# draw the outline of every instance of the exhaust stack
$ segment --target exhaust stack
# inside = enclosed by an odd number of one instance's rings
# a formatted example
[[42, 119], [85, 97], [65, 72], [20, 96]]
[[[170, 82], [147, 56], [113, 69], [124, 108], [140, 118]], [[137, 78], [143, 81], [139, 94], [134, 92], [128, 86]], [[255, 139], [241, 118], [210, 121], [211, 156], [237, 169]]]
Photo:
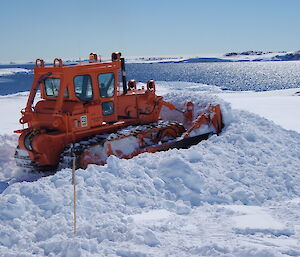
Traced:
[[127, 92], [126, 78], [125, 63], [125, 59], [123, 58], [121, 58], [121, 66], [122, 78], [123, 90], [123, 94], [126, 94]]

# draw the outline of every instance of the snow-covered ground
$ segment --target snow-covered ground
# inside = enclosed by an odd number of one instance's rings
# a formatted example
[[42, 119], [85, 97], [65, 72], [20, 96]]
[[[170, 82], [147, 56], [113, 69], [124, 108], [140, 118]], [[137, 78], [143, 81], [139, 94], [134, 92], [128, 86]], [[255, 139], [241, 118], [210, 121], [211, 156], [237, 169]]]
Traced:
[[[220, 103], [224, 116], [225, 128], [219, 137], [215, 135], [191, 148], [150, 154], [146, 153], [129, 160], [120, 160], [114, 157], [109, 157], [108, 164], [102, 167], [91, 165], [85, 170], [77, 170], [77, 234], [73, 235], [72, 196], [71, 173], [67, 168], [52, 176], [42, 178], [34, 182], [12, 183], [0, 196], [0, 256], [120, 256], [124, 257], [143, 256], [225, 256], [254, 257], [300, 256], [300, 145], [299, 120], [294, 110], [299, 110], [300, 100], [299, 89], [294, 89], [259, 93], [253, 92], [223, 92], [220, 88], [193, 83], [175, 82], [158, 82], [157, 87], [167, 100], [175, 102], [180, 106], [185, 101]], [[2, 180], [9, 179], [10, 173], [22, 180], [13, 162], [13, 151], [18, 138], [10, 132], [21, 127], [18, 124], [20, 106], [25, 107], [26, 95], [0, 96], [0, 105], [7, 107], [1, 113], [4, 118], [0, 124], [0, 168]]]
[[257, 114], [268, 119], [273, 121], [281, 126], [286, 129], [294, 130], [300, 133], [300, 118], [299, 114], [300, 102], [300, 88], [292, 88], [294, 89], [277, 90], [273, 91], [255, 92], [250, 91], [238, 92], [229, 92], [218, 94], [224, 100], [231, 103], [232, 107], [249, 111]]

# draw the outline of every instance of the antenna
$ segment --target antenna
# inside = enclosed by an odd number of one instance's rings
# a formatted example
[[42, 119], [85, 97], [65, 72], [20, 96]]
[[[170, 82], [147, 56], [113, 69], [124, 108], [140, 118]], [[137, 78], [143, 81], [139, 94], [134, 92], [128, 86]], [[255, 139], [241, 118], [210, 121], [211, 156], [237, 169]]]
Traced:
[[79, 63], [80, 65], [81, 62], [81, 56], [80, 45], [80, 41], [78, 41], [78, 53], [79, 59], [78, 57]]

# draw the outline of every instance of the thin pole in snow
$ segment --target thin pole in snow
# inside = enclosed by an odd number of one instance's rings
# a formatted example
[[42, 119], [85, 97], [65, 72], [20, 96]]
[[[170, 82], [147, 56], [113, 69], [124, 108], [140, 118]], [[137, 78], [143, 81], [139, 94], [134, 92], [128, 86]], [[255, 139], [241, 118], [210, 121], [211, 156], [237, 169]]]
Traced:
[[75, 174], [76, 164], [76, 156], [74, 152], [73, 154], [73, 158], [72, 175], [73, 192], [73, 198], [74, 204], [73, 202], [74, 210], [73, 208], [74, 218], [74, 234], [76, 234], [76, 178]]

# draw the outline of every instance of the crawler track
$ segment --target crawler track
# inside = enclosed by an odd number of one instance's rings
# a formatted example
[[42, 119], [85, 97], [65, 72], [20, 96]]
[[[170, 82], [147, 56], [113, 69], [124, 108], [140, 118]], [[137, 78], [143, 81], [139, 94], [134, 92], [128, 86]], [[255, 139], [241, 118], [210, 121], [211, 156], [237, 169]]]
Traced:
[[[125, 127], [114, 133], [97, 135], [66, 146], [60, 157], [60, 161], [57, 167], [38, 167], [36, 163], [30, 160], [29, 156], [27, 152], [19, 148], [16, 149], [15, 156], [17, 166], [21, 167], [27, 172], [33, 172], [33, 173], [49, 171], [53, 171], [53, 173], [64, 168], [72, 168], [72, 161], [75, 154], [76, 160], [76, 168], [80, 168], [80, 159], [84, 151], [94, 146], [103, 146], [105, 142], [110, 142], [115, 141], [126, 138], [132, 136], [137, 138], [141, 133], [145, 133], [155, 131], [157, 136], [161, 134], [162, 131], [168, 128], [177, 127], [181, 128], [183, 132], [184, 130], [183, 125], [177, 122], [160, 121], [146, 125], [134, 126]], [[160, 140], [158, 144], [168, 143], [166, 140], [162, 142]], [[156, 145], [153, 145], [149, 144], [144, 147], [152, 147]]]

